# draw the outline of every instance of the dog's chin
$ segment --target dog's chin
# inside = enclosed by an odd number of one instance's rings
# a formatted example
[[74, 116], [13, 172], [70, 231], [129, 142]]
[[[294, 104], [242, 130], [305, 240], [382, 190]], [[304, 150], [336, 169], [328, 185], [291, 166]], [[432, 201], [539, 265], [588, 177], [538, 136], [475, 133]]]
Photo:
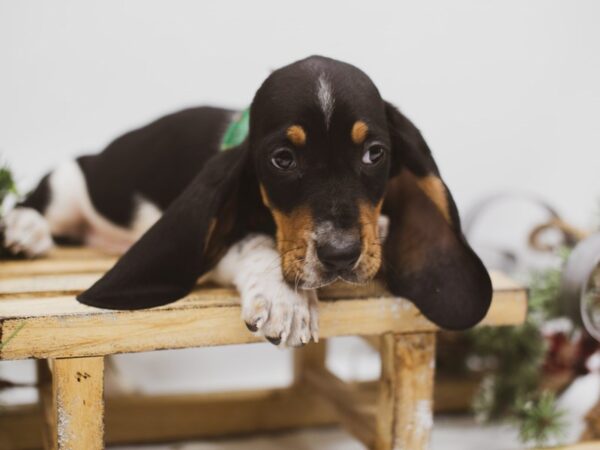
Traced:
[[310, 280], [300, 279], [298, 286], [303, 289], [318, 289], [332, 284], [338, 281], [341, 281], [346, 283], [358, 285], [367, 283], [372, 280], [373, 277], [364, 277], [353, 271], [343, 271], [341, 272], [330, 272], [320, 273], [319, 276]]

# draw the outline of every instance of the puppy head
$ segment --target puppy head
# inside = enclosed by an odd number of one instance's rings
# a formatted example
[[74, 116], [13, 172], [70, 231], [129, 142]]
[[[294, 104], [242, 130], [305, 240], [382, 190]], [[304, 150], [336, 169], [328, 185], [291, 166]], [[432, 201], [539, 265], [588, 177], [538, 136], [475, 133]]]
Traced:
[[263, 201], [270, 210], [277, 227], [277, 242], [282, 258], [283, 274], [287, 281], [301, 287], [312, 288], [327, 284], [339, 278], [351, 282], [363, 282], [372, 278], [380, 268], [382, 254], [377, 225], [391, 165], [390, 143], [384, 102], [372, 81], [356, 67], [323, 57], [311, 57], [273, 72], [258, 90], [251, 107], [250, 146]]

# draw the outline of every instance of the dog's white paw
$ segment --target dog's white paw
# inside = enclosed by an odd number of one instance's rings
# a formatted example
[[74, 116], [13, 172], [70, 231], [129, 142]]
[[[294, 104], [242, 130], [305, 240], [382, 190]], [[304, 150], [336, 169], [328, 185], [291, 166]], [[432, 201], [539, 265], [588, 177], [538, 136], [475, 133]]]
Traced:
[[242, 318], [249, 329], [262, 335], [274, 345], [284, 345], [294, 347], [303, 345], [313, 340], [318, 342], [318, 301], [314, 290], [301, 290], [297, 292], [292, 289], [282, 280], [277, 286], [273, 286], [268, 283], [262, 284], [258, 281], [252, 290], [242, 293]]
[[4, 219], [4, 247], [12, 254], [22, 254], [30, 258], [40, 256], [48, 252], [53, 247], [53, 242], [48, 222], [45, 219], [39, 212], [31, 208], [18, 207], [7, 213]]

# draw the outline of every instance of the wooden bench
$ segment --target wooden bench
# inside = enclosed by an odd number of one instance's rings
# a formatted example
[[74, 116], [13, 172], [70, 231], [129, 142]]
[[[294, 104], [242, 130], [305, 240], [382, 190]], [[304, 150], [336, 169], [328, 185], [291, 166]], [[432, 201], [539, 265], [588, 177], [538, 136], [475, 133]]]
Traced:
[[[32, 261], [0, 262], [0, 360], [38, 359], [39, 404], [0, 409], [0, 448], [10, 450], [38, 448], [69, 450], [98, 450], [109, 444], [139, 443], [213, 437], [254, 432], [263, 432], [340, 423], [370, 449], [427, 449], [430, 436], [434, 382], [436, 327], [422, 316], [409, 301], [389, 296], [377, 283], [367, 287], [335, 286], [321, 290], [320, 320], [322, 342], [294, 350], [294, 382], [289, 388], [207, 394], [156, 396], [129, 395], [103, 400], [104, 357], [112, 354], [257, 342], [241, 322], [236, 291], [212, 286], [200, 286], [187, 297], [168, 306], [136, 311], [107, 311], [78, 304], [73, 295], [87, 287], [114, 263], [114, 259], [86, 249], [57, 249], [49, 258]], [[346, 383], [327, 370], [325, 364], [326, 338], [345, 335], [363, 335], [379, 348], [382, 362], [380, 382]], [[520, 324], [526, 317], [527, 290], [500, 274], [493, 274], [494, 292], [493, 304], [482, 325], [493, 326]]]

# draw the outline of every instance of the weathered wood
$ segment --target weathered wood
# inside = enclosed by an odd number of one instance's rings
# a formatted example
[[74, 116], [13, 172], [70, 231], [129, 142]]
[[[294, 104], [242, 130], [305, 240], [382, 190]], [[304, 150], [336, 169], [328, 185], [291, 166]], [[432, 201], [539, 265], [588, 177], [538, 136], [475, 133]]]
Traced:
[[373, 447], [375, 436], [375, 420], [371, 404], [364, 404], [361, 400], [357, 386], [341, 380], [325, 368], [315, 367], [307, 367], [304, 371], [304, 380], [311, 388], [323, 398], [327, 400], [335, 410], [340, 421], [347, 431], [353, 435], [369, 448]]
[[5, 450], [30, 450], [43, 448], [44, 444], [41, 431], [44, 425], [41, 408], [36, 404], [29, 405], [5, 406], [0, 407], [0, 449]]
[[102, 450], [104, 446], [104, 428], [103, 424], [104, 412], [103, 393], [104, 359], [100, 357], [91, 357], [87, 358], [78, 358], [58, 359], [54, 360], [52, 371], [53, 387], [53, 400], [56, 410], [56, 416], [57, 450]]
[[361, 336], [365, 342], [369, 344], [372, 348], [378, 352], [380, 351], [380, 344], [381, 346], [380, 340], [380, 336], [376, 335], [378, 336]]
[[5, 277], [0, 277], [0, 295], [6, 297], [16, 294], [23, 296], [28, 294], [35, 295], [51, 295], [55, 296], [68, 295], [75, 295], [95, 283], [102, 275], [101, 273], [71, 273], [73, 274], [18, 276]]
[[304, 373], [307, 368], [324, 368], [325, 366], [327, 349], [326, 340], [322, 339], [317, 343], [311, 343], [302, 347], [294, 349], [294, 385], [302, 385], [304, 382]]
[[389, 333], [383, 336], [381, 350], [382, 368], [377, 418], [375, 450], [424, 450], [428, 448], [433, 420], [432, 409], [434, 368], [435, 364], [435, 335], [431, 333], [408, 334], [402, 335]]
[[38, 428], [42, 436], [43, 446], [44, 450], [52, 450], [57, 448], [57, 433], [56, 406], [54, 402], [52, 376], [49, 365], [50, 361], [44, 360], [37, 360], [36, 365], [38, 389], [38, 403], [40, 407], [41, 419], [41, 427]]
[[471, 411], [473, 400], [481, 386], [482, 376], [473, 376], [465, 375], [452, 377], [444, 376], [436, 376], [434, 382], [435, 386], [434, 393], [434, 411], [437, 413], [467, 413]]
[[583, 433], [581, 438], [585, 441], [596, 440], [600, 439], [600, 399], [587, 413], [585, 417], [586, 428]]
[[[118, 397], [108, 397], [106, 401], [105, 430], [107, 445], [137, 444], [222, 437], [255, 433], [279, 431], [310, 427], [329, 426], [337, 424], [337, 418], [332, 408], [314, 393], [303, 389], [289, 388], [201, 394], [147, 396], [133, 395]], [[34, 432], [42, 426], [39, 408], [31, 405], [0, 409], [0, 442], [7, 444], [0, 448], [8, 450], [31, 450], [41, 447], [41, 435]]]
[[[113, 444], [176, 440], [225, 436], [233, 434], [269, 431], [335, 424], [339, 421], [330, 404], [304, 385], [295, 385], [298, 389], [281, 389], [224, 393], [173, 395], [152, 397], [135, 395], [118, 398], [107, 398], [106, 403], [105, 425], [107, 442]], [[0, 408], [0, 449], [15, 450], [41, 448], [41, 431], [44, 420], [37, 405]], [[464, 409], [465, 401], [453, 395], [448, 399], [444, 392], [450, 393], [455, 389], [460, 393], [466, 389], [460, 385], [467, 383], [461, 379], [442, 379], [436, 380], [434, 408], [435, 412], [450, 412]], [[364, 410], [375, 408], [379, 385], [378, 381], [353, 383], [356, 397]], [[215, 412], [232, 420], [218, 422], [216, 429], [211, 427]], [[145, 423], [153, 424], [151, 432], [144, 427]], [[469, 387], [478, 386], [474, 381], [468, 380]], [[38, 364], [46, 366], [46, 361], [40, 360]], [[276, 417], [272, 419], [267, 416], [272, 413]], [[285, 411], [282, 417], [279, 411]]]
[[[0, 295], [0, 341], [18, 331], [11, 341], [0, 350], [0, 359], [74, 357], [175, 348], [222, 345], [255, 342], [260, 340], [246, 330], [240, 319], [239, 298], [235, 291], [222, 288], [199, 287], [184, 299], [162, 307], [135, 311], [114, 311], [90, 307], [78, 303], [73, 296], [32, 296], [28, 297]], [[374, 284], [369, 288], [359, 288], [354, 296], [347, 286], [338, 286], [323, 290], [320, 305], [320, 335], [324, 338], [346, 335], [375, 335], [389, 332], [402, 333], [433, 331], [438, 328], [429, 321], [407, 300], [391, 297], [379, 286]], [[481, 325], [505, 325], [521, 323], [526, 316], [526, 291], [515, 287], [500, 277], [497, 281], [492, 307]]]
[[113, 266], [116, 260], [114, 257], [107, 257], [87, 255], [84, 254], [80, 257], [76, 257], [61, 259], [44, 258], [25, 261], [4, 261], [0, 262], [0, 278], [15, 277], [23, 277], [35, 275], [54, 275], [80, 273], [101, 273], [105, 272]]

